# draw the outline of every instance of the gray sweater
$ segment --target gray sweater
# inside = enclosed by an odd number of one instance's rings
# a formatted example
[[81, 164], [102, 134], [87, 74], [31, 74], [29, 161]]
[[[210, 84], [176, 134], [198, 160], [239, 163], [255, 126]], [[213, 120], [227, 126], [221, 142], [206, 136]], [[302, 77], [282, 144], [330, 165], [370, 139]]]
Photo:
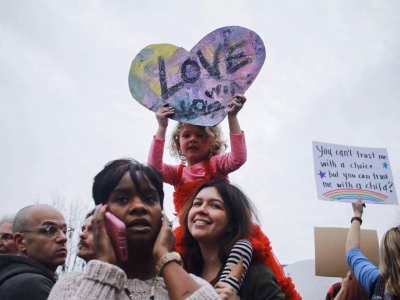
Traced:
[[[73, 299], [99, 300], [108, 299], [129, 299], [124, 290], [124, 286], [126, 285], [136, 300], [148, 300], [150, 296], [150, 292], [153, 279], [144, 281], [137, 279], [127, 279], [125, 272], [117, 266], [95, 260], [91, 260], [87, 266], [85, 272], [70, 272], [58, 280], [51, 292], [48, 300]], [[203, 300], [220, 299], [212, 286], [201, 278], [191, 274], [190, 276], [200, 285], [199, 289], [187, 299], [190, 300]], [[162, 277], [156, 277], [155, 299], [160, 300], [170, 300], [166, 286]]]

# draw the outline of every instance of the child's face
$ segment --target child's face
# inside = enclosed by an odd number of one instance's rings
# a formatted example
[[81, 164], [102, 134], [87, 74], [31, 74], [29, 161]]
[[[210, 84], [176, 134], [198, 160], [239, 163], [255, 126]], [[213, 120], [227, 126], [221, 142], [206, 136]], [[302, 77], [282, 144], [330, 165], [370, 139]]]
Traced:
[[209, 153], [211, 146], [211, 140], [212, 140], [202, 128], [196, 125], [184, 124], [182, 129], [179, 135], [179, 143], [178, 147], [186, 158], [188, 165], [191, 166], [198, 163], [202, 161], [206, 158]]

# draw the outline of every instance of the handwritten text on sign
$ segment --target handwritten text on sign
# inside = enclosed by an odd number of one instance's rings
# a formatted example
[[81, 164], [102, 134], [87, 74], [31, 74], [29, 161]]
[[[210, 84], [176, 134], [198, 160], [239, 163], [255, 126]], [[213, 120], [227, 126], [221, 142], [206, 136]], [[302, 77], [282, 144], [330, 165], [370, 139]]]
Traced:
[[232, 26], [217, 29], [206, 36], [189, 52], [182, 48], [169, 44], [162, 44], [150, 45], [141, 50], [132, 62], [129, 74], [129, 88], [134, 99], [147, 108], [156, 112], [161, 105], [166, 104], [174, 108], [175, 113], [171, 118], [175, 120], [196, 125], [211, 126], [215, 125], [222, 121], [229, 111], [228, 105], [235, 94], [243, 94], [251, 85], [260, 71], [265, 59], [265, 49], [262, 40], [254, 31], [238, 26]]
[[359, 194], [365, 202], [388, 204], [397, 204], [398, 202], [388, 155], [386, 149], [356, 147], [324, 143], [320, 142], [313, 142], [314, 169], [318, 195], [318, 199], [351, 202], [355, 202]]

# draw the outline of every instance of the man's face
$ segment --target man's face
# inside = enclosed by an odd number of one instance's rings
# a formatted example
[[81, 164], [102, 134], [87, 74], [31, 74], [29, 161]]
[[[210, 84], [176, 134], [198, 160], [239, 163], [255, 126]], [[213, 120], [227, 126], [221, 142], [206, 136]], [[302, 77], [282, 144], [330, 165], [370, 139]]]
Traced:
[[12, 230], [12, 221], [7, 221], [0, 225], [0, 255], [3, 254], [13, 254], [17, 253], [17, 249], [13, 239]]
[[80, 234], [80, 240], [78, 245], [78, 249], [77, 256], [81, 258], [87, 262], [93, 259], [96, 259], [96, 251], [93, 238], [92, 226], [91, 224], [93, 217], [94, 216], [91, 216], [87, 218], [82, 226], [82, 230]]
[[62, 214], [58, 210], [51, 206], [47, 205], [39, 205], [31, 209], [32, 211], [30, 217], [31, 220], [29, 229], [46, 225], [52, 225], [57, 227], [60, 229], [56, 237], [49, 237], [44, 230], [37, 230], [30, 232], [23, 232], [25, 249], [21, 252], [26, 256], [32, 259], [39, 261], [51, 270], [56, 271], [57, 267], [64, 264], [67, 256], [67, 249], [65, 245], [67, 238], [65, 234], [62, 231], [66, 226], [65, 220]]

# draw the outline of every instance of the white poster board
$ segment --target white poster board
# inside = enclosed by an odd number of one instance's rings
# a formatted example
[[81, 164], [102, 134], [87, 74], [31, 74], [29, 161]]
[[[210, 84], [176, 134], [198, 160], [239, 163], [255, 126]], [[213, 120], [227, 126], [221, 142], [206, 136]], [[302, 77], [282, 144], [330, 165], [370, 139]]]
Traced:
[[387, 150], [382, 148], [372, 148], [356, 147], [318, 142], [312, 141], [314, 161], [314, 167], [318, 199], [325, 200], [347, 202], [356, 202], [358, 195], [362, 197], [362, 202], [384, 204], [398, 204], [397, 196]]

